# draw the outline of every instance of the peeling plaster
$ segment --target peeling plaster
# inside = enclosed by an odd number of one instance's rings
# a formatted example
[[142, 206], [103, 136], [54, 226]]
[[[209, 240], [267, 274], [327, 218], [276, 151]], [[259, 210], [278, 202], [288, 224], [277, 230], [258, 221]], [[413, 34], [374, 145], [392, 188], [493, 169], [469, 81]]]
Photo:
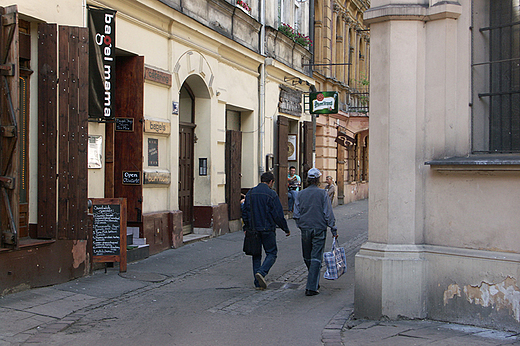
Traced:
[[454, 299], [452, 298], [456, 295], [459, 297], [461, 297], [461, 292], [460, 287], [456, 284], [451, 284], [447, 287], [449, 288], [444, 292], [444, 305], [447, 305], [449, 299]]
[[86, 261], [86, 253], [87, 253], [86, 249], [87, 241], [78, 240], [73, 242], [72, 252], [73, 258], [73, 267], [76, 269], [84, 262]]
[[[487, 307], [491, 306], [498, 311], [502, 309], [507, 309], [517, 322], [520, 322], [520, 289], [517, 285], [517, 280], [509, 276], [505, 280], [497, 284], [492, 284], [484, 282], [477, 286], [475, 285], [468, 285], [464, 286], [465, 299], [470, 303]], [[460, 297], [460, 287], [456, 284], [450, 284], [444, 294], [444, 305], [447, 305], [449, 299], [452, 299], [456, 295]]]

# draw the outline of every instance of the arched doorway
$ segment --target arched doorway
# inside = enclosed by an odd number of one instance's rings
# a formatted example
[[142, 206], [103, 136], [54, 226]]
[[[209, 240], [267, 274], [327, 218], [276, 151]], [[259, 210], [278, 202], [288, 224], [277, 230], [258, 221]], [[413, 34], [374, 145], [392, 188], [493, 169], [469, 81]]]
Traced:
[[178, 192], [179, 208], [183, 213], [183, 234], [187, 234], [192, 233], [193, 229], [194, 213], [194, 206], [197, 204], [207, 204], [206, 198], [200, 196], [210, 196], [210, 189], [208, 184], [201, 184], [199, 180], [208, 180], [207, 176], [203, 177], [195, 176], [195, 157], [204, 158], [207, 164], [210, 154], [210, 144], [209, 140], [210, 122], [209, 92], [205, 82], [197, 75], [191, 75], [185, 81], [180, 89], [179, 100], [179, 188]]

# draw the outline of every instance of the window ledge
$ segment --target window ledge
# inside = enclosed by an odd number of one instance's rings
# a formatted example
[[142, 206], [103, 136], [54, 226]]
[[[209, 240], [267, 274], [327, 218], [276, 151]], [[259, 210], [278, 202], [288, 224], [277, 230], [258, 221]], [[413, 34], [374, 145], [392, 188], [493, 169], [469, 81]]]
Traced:
[[[48, 245], [52, 244], [56, 242], [56, 240], [35, 239], [20, 239], [18, 249], [23, 249], [32, 247], [36, 247], [44, 245]], [[16, 248], [11, 248], [5, 247], [7, 248], [0, 248], [0, 253], [9, 251], [16, 250]]]
[[471, 155], [463, 157], [454, 157], [442, 159], [438, 159], [425, 162], [426, 165], [430, 165], [432, 169], [440, 171], [520, 171], [520, 154], [481, 154], [479, 155]]

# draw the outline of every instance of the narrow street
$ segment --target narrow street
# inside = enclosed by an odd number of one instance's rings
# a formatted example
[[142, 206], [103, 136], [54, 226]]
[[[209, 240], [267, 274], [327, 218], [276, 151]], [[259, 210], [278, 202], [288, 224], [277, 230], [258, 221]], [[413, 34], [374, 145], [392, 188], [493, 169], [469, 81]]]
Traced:
[[[268, 289], [260, 292], [254, 289], [251, 258], [242, 253], [243, 232], [236, 232], [219, 237], [186, 245], [178, 249], [169, 250], [141, 261], [129, 264], [127, 273], [119, 274], [117, 268], [109, 268], [108, 273], [98, 270], [91, 276], [59, 285], [12, 294], [0, 299], [0, 345], [39, 343], [57, 345], [127, 345], [131, 344], [154, 345], [322, 345], [322, 335], [327, 325], [338, 315], [345, 321], [353, 307], [354, 255], [367, 237], [368, 220], [367, 215], [368, 201], [364, 200], [335, 208], [340, 243], [346, 248], [349, 266], [347, 274], [335, 281], [321, 279], [320, 295], [311, 297], [304, 296], [306, 271], [301, 255], [300, 234], [293, 220], [288, 220], [292, 235], [286, 238], [281, 231], [277, 230], [278, 260], [267, 277]], [[328, 232], [326, 251], [330, 250], [331, 238]]]

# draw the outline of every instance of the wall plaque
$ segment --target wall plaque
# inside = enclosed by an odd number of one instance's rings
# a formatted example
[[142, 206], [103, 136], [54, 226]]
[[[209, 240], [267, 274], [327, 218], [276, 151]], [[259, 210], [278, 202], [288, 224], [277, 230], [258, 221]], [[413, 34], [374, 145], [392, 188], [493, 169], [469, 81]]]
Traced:
[[145, 120], [145, 127], [144, 132], [148, 133], [165, 134], [170, 134], [171, 132], [171, 126], [170, 122], [163, 121]]
[[302, 116], [302, 92], [298, 90], [292, 89], [283, 85], [280, 85], [279, 103], [278, 107], [280, 112], [296, 116]]
[[171, 173], [169, 172], [149, 172], [145, 171], [144, 174], [144, 184], [152, 184], [165, 185], [169, 185], [171, 182]]
[[154, 69], [153, 68], [145, 67], [144, 75], [145, 73], [144, 79], [165, 85], [170, 86], [172, 85], [172, 78], [171, 74]]
[[119, 131], [132, 132], [134, 131], [134, 118], [117, 117], [115, 119], [115, 131]]
[[150, 138], [148, 140], [148, 166], [158, 166], [158, 139]]

